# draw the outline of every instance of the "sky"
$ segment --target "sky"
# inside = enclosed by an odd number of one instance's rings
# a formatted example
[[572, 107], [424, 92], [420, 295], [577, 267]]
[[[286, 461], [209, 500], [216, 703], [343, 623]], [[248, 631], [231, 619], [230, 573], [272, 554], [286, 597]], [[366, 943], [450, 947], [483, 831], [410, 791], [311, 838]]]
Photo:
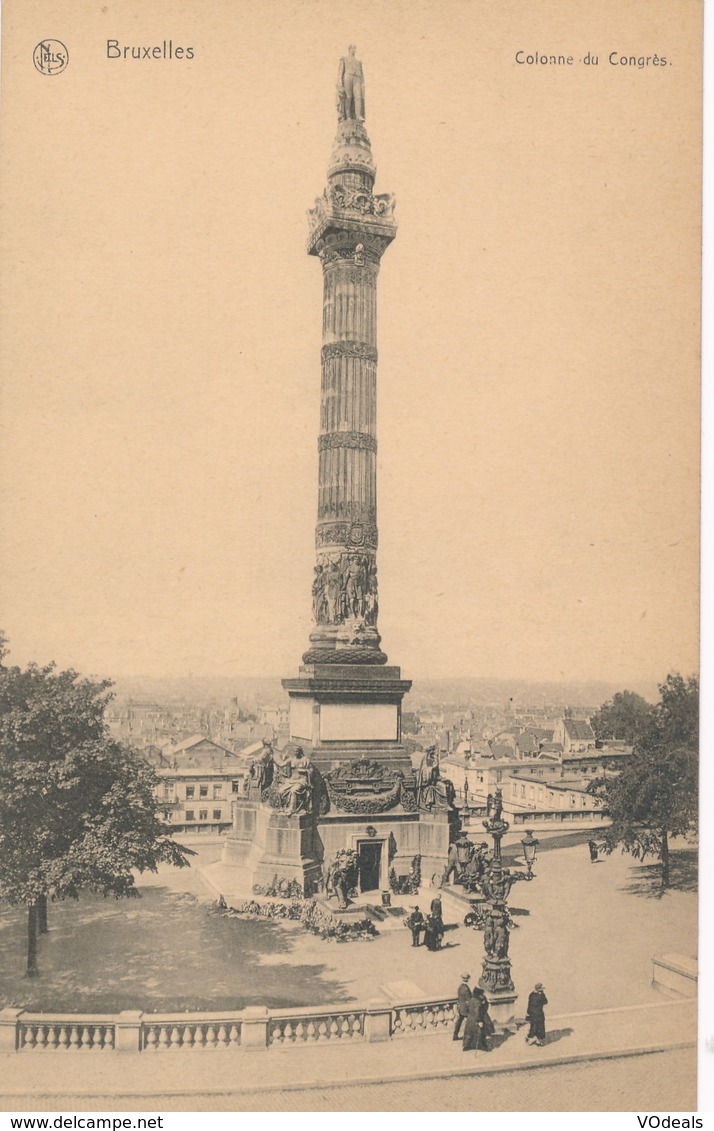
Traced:
[[[335, 128], [334, 87], [339, 57], [353, 41], [366, 73], [367, 124], [378, 169], [376, 191], [396, 193], [399, 232], [383, 259], [379, 281], [378, 454], [380, 617], [383, 648], [408, 677], [468, 676], [648, 682], [697, 667], [699, 391], [699, 5], [643, 0], [630, 4], [572, 2], [362, 3], [127, 2], [99, 7], [14, 0], [4, 10], [5, 59], [1, 401], [0, 607], [14, 662], [48, 661], [106, 675], [293, 675], [308, 644], [316, 503], [322, 283], [319, 263], [305, 254], [306, 210], [322, 191]], [[107, 60], [109, 37], [127, 45], [192, 44], [193, 60]], [[32, 47], [50, 33], [68, 44], [71, 63], [61, 75], [44, 77], [31, 66]], [[573, 54], [574, 67], [520, 66], [517, 50]], [[667, 67], [610, 65], [609, 52], [667, 57]], [[578, 64], [587, 51], [600, 55], [598, 67]]]

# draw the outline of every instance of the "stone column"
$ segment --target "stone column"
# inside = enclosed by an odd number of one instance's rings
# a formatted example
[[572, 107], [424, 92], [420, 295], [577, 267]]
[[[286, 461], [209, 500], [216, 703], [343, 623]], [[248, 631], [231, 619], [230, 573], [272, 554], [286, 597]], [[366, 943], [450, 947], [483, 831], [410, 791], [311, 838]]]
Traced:
[[378, 630], [376, 457], [377, 279], [381, 256], [396, 233], [393, 197], [373, 194], [375, 171], [369, 139], [362, 123], [351, 119], [340, 122], [328, 174], [328, 186], [309, 214], [310, 228], [308, 252], [319, 257], [323, 267], [323, 328], [316, 562], [312, 593], [314, 625], [309, 648], [303, 658], [305, 664], [384, 664], [388, 659], [381, 650]]

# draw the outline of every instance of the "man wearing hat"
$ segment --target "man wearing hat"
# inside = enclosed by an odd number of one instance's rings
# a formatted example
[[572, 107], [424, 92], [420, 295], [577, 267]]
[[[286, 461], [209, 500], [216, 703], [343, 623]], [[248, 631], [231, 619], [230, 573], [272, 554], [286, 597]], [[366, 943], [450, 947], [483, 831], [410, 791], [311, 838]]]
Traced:
[[529, 1032], [525, 1039], [527, 1043], [541, 1046], [545, 1045], [545, 1026], [544, 1007], [548, 1002], [542, 983], [536, 983], [534, 990], [529, 995], [526, 1019], [530, 1024]]
[[412, 946], [417, 947], [420, 945], [420, 933], [424, 931], [426, 927], [426, 922], [424, 916], [416, 904], [412, 910], [410, 915], [406, 918], [405, 923], [410, 930], [412, 935]]
[[453, 1041], [459, 1040], [461, 1028], [469, 1010], [469, 1003], [472, 998], [472, 992], [468, 984], [470, 979], [470, 973], [463, 973], [461, 976], [461, 983], [457, 988], [456, 1020], [453, 1035]]

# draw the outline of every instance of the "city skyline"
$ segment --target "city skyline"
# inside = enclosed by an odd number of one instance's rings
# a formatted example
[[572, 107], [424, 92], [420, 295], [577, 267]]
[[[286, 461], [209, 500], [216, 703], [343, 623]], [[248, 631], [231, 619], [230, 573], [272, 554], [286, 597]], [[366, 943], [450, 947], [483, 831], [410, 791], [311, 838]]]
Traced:
[[[355, 41], [367, 73], [367, 127], [378, 167], [376, 190], [396, 193], [400, 238], [384, 257], [379, 282], [378, 476], [380, 624], [384, 650], [411, 677], [606, 681], [623, 687], [697, 670], [698, 398], [697, 272], [699, 232], [689, 223], [698, 188], [686, 179], [696, 130], [678, 136], [678, 161], [671, 160], [678, 111], [677, 74], [639, 90], [599, 73], [597, 91], [552, 72], [535, 76], [513, 62], [516, 48], [547, 30], [555, 50], [573, 38], [563, 13], [509, 12], [491, 21], [474, 48], [474, 16], [457, 4], [451, 24], [425, 12], [412, 29], [398, 4], [379, 19], [318, 8], [307, 58], [292, 51], [301, 16], [288, 11], [266, 41], [259, 14], [235, 11], [235, 56], [222, 53], [223, 27], [203, 27], [191, 70], [141, 72], [97, 55], [84, 61], [97, 90], [96, 107], [72, 106], [72, 71], [57, 95], [40, 90], [43, 114], [8, 139], [16, 174], [5, 195], [13, 252], [5, 286], [3, 606], [13, 662], [50, 661], [105, 675], [289, 675], [296, 672], [309, 633], [318, 427], [321, 271], [304, 253], [307, 209], [324, 177], [333, 135], [335, 61]], [[20, 226], [31, 163], [61, 121], [67, 158], [50, 180], [35, 185], [37, 224]], [[583, 43], [631, 34], [641, 14], [589, 12], [580, 33]], [[155, 108], [156, 128], [146, 149], [146, 98]], [[177, 41], [191, 34], [168, 9]], [[24, 326], [42, 330], [28, 351]], [[116, 25], [111, 33], [130, 43], [130, 29]], [[107, 28], [96, 13], [97, 44]], [[654, 4], [653, 28], [667, 10]]]

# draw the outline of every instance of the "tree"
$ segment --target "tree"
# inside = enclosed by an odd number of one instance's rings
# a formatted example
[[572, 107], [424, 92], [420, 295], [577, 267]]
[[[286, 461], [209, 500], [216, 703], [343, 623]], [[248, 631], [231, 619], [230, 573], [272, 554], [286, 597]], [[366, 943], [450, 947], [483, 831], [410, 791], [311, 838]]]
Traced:
[[685, 679], [677, 673], [670, 673], [659, 687], [660, 701], [642, 721], [640, 733], [636, 734], [632, 758], [618, 776], [599, 778], [590, 783], [589, 791], [599, 797], [612, 823], [603, 835], [603, 847], [608, 854], [618, 846], [639, 860], [653, 854], [661, 863], [661, 892], [670, 885], [670, 837], [694, 834], [698, 821], [698, 734], [699, 688], [696, 676]]
[[616, 693], [613, 699], [603, 704], [599, 710], [591, 719], [591, 725], [597, 739], [617, 739], [631, 746], [642, 734], [651, 721], [653, 706], [637, 693], [626, 691]]
[[47, 900], [77, 898], [83, 889], [120, 897], [137, 895], [133, 871], [156, 870], [161, 861], [184, 867], [193, 851], [174, 842], [162, 818], [154, 790], [160, 779], [142, 757], [111, 739], [104, 717], [112, 684], [82, 679], [74, 670], [58, 671], [53, 663], [43, 667], [32, 663], [25, 669], [4, 666], [4, 638], [0, 637], [0, 898], [14, 905], [28, 905], [28, 975], [36, 973], [37, 929], [46, 929]]

